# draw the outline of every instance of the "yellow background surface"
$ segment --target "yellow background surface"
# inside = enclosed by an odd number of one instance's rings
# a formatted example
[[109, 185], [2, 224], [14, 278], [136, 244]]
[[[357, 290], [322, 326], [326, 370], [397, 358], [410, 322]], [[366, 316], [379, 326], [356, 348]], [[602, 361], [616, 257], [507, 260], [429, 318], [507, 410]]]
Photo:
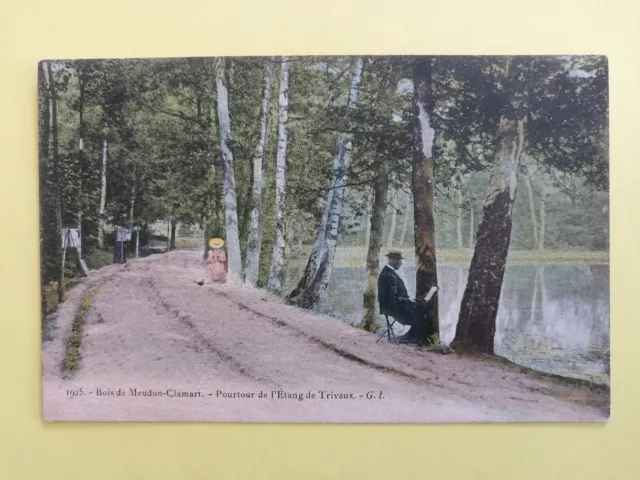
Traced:
[[[640, 7], [635, 0], [470, 0], [389, 1], [367, 0], [229, 0], [177, 1], [1, 0], [0, 13], [0, 479], [18, 479], [220, 479], [243, 478], [300, 479], [328, 478], [531, 479], [640, 479], [640, 410], [638, 291], [638, 212], [640, 79], [638, 41]], [[41, 419], [39, 307], [37, 141], [37, 61], [43, 58], [71, 58], [275, 54], [491, 54], [504, 53], [557, 54], [599, 53], [609, 55], [611, 86], [611, 174], [612, 418], [607, 425], [418, 425], [396, 426], [176, 424], [44, 424]]]

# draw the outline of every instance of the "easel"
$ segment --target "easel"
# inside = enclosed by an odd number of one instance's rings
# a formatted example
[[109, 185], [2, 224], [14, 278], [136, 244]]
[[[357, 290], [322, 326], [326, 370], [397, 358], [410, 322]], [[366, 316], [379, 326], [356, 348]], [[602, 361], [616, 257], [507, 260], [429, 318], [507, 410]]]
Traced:
[[139, 258], [139, 245], [140, 231], [140, 227], [138, 226], [136, 226], [132, 228], [133, 229], [131, 230], [136, 232], [136, 237], [135, 254], [135, 258]]

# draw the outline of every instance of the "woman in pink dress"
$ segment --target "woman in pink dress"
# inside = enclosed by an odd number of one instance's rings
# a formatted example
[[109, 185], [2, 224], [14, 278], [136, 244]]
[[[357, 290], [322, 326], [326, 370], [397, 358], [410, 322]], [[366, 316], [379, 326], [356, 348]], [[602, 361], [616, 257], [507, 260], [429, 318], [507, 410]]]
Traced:
[[212, 282], [221, 283], [226, 283], [228, 271], [228, 263], [224, 248], [224, 240], [217, 238], [209, 240], [209, 245], [211, 248], [209, 251], [207, 261], [207, 274]]

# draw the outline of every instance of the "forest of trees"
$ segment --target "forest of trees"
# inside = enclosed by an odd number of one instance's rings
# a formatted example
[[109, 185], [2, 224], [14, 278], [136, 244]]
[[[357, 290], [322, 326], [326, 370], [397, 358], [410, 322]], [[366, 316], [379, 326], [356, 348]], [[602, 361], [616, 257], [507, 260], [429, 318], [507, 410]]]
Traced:
[[[397, 57], [265, 57], [44, 61], [38, 67], [40, 111], [41, 243], [42, 310], [47, 313], [46, 292], [55, 289], [61, 302], [68, 281], [112, 261], [114, 226], [141, 227], [134, 236], [146, 253], [153, 223], [166, 221], [168, 249], [176, 248], [176, 229], [200, 229], [206, 256], [206, 239], [218, 235], [227, 241], [230, 270], [249, 284], [269, 289], [301, 308], [315, 308], [328, 286], [338, 246], [357, 246], [368, 269], [361, 328], [376, 329], [376, 286], [380, 257], [386, 248], [412, 247], [416, 258], [416, 297], [437, 283], [437, 249], [473, 249], [467, 286], [463, 296], [455, 343], [457, 349], [492, 353], [496, 313], [509, 248], [543, 251], [549, 249], [608, 250], [608, 71], [605, 57]], [[283, 291], [283, 266], [295, 256], [304, 257], [304, 271], [293, 291]], [[79, 228], [83, 251], [65, 254], [60, 236], [62, 227]], [[438, 326], [438, 300], [432, 302], [431, 319]]]

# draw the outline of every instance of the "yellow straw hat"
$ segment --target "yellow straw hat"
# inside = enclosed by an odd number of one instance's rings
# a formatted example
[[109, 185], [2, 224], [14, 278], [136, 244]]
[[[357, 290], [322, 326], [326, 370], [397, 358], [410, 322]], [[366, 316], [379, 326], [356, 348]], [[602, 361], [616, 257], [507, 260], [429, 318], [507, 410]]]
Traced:
[[209, 246], [212, 248], [219, 248], [223, 247], [225, 243], [223, 239], [219, 238], [212, 238], [209, 242]]

